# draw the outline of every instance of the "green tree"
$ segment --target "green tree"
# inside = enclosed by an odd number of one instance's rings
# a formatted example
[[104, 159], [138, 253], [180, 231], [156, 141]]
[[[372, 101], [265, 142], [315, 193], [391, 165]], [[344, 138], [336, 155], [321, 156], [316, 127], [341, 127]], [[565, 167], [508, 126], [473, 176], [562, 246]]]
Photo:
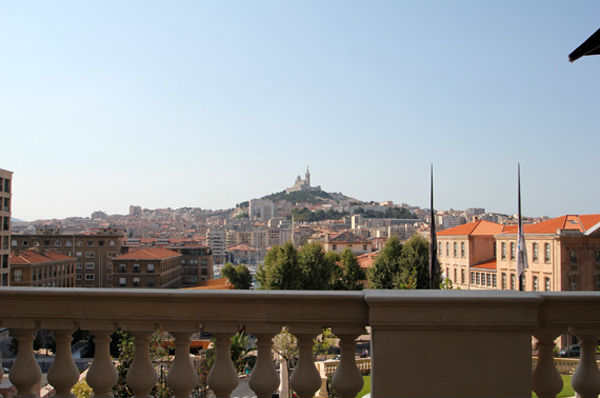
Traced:
[[388, 239], [380, 254], [375, 260], [374, 265], [369, 271], [369, 275], [368, 275], [370, 287], [376, 289], [395, 289], [399, 282], [400, 266], [400, 261], [402, 254], [402, 245], [398, 238], [394, 236]]
[[[403, 245], [400, 242], [396, 237], [389, 238], [381, 254], [376, 258], [374, 266], [369, 273], [369, 283], [371, 288], [380, 289], [427, 289], [429, 285], [429, 242], [419, 235], [415, 235]], [[434, 286], [439, 286], [442, 280], [434, 282]]]
[[321, 245], [317, 243], [307, 243], [298, 250], [298, 263], [301, 270], [301, 289], [306, 290], [332, 290], [333, 286], [332, 276], [336, 267], [337, 255], [326, 254]]
[[[429, 242], [419, 235], [415, 234], [402, 246], [402, 254], [400, 260], [400, 284], [409, 284], [412, 278], [416, 278], [413, 289], [429, 289]], [[439, 286], [441, 281], [436, 281], [433, 286]], [[395, 287], [400, 289], [400, 286]]]
[[252, 282], [252, 277], [250, 271], [246, 265], [242, 264], [234, 266], [230, 263], [226, 263], [222, 270], [222, 273], [229, 281], [233, 285], [235, 289], [250, 289]]
[[338, 278], [339, 284], [337, 290], [362, 290], [364, 287], [363, 281], [367, 279], [365, 272], [360, 266], [356, 257], [350, 249], [345, 249], [341, 254], [340, 263], [341, 261], [341, 270], [339, 267]]
[[[298, 351], [297, 338], [289, 332], [289, 328], [285, 325], [279, 334], [276, 335], [273, 339], [273, 349], [280, 357], [280, 366], [285, 367], [288, 377], [287, 384], [289, 387], [290, 379], [289, 381], [290, 371], [290, 362], [298, 356]], [[288, 396], [282, 398], [291, 398], [291, 388], [288, 391]]]
[[284, 290], [297, 290], [302, 289], [303, 275], [298, 263], [298, 252], [291, 242], [287, 242], [280, 246], [275, 246], [266, 254], [263, 265], [259, 267], [256, 277], [261, 289]]
[[231, 358], [234, 365], [238, 373], [242, 373], [246, 365], [250, 360], [248, 353], [256, 349], [256, 347], [250, 340], [249, 336], [244, 331], [240, 331], [234, 335], [231, 339]]

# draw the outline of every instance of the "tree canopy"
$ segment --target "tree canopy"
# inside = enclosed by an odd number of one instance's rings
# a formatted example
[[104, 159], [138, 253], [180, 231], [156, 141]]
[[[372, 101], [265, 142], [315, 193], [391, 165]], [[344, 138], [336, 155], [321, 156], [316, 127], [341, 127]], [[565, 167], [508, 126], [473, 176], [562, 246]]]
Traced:
[[234, 266], [230, 263], [226, 263], [222, 270], [222, 274], [229, 280], [229, 282], [233, 285], [235, 289], [250, 289], [252, 282], [252, 277], [249, 269], [246, 265], [242, 264]]
[[335, 252], [325, 252], [319, 243], [309, 243], [304, 245], [297, 250], [290, 241], [282, 245], [273, 247], [265, 256], [264, 264], [259, 269], [256, 276], [261, 289], [282, 290], [357, 290], [363, 286], [358, 281], [366, 279], [353, 253], [349, 251], [343, 255], [342, 261]]
[[[370, 269], [369, 275], [369, 284], [371, 288], [378, 289], [427, 289], [429, 286], [429, 256], [428, 241], [419, 235], [415, 235], [403, 245], [396, 236], [389, 238], [381, 253], [376, 259], [373, 268]], [[436, 281], [433, 286], [438, 286], [441, 281]]]

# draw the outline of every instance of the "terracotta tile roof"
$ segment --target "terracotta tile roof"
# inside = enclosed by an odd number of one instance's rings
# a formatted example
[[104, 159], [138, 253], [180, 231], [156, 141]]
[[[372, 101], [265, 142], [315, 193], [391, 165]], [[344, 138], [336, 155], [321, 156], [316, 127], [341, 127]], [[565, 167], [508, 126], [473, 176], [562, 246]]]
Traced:
[[484, 220], [481, 220], [473, 222], [459, 225], [455, 227], [449, 228], [436, 233], [437, 236], [491, 236], [502, 232], [504, 228], [503, 225], [488, 221]]
[[359, 264], [361, 268], [372, 268], [374, 264], [376, 258], [379, 254], [381, 252], [377, 252], [367, 253], [360, 255], [356, 257]]
[[48, 250], [42, 253], [37, 248], [33, 248], [21, 252], [18, 254], [11, 254], [10, 261], [11, 264], [30, 264], [70, 260], [74, 260], [74, 258]]
[[329, 242], [332, 243], [367, 243], [370, 242], [366, 239], [362, 238], [362, 237], [352, 233], [352, 232], [348, 231], [344, 232], [329, 238]]
[[[533, 224], [523, 224], [523, 232], [526, 234], [556, 234], [558, 229], [575, 230], [584, 233], [593, 226], [600, 222], [600, 214], [591, 214], [589, 215], [566, 215]], [[504, 232], [506, 234], [516, 234], [518, 229], [517, 225], [506, 226]]]
[[496, 270], [497, 266], [497, 262], [496, 259], [493, 259], [471, 266], [471, 268], [481, 269]]
[[168, 249], [156, 247], [148, 247], [146, 248], [141, 248], [122, 255], [113, 259], [114, 260], [125, 260], [129, 259], [136, 260], [150, 260], [155, 259], [160, 260], [180, 256], [179, 253]]
[[186, 290], [230, 290], [234, 289], [234, 287], [227, 278], [218, 278], [220, 279], [215, 279], [204, 281], [200, 281], [197, 286], [189, 287], [183, 289]]

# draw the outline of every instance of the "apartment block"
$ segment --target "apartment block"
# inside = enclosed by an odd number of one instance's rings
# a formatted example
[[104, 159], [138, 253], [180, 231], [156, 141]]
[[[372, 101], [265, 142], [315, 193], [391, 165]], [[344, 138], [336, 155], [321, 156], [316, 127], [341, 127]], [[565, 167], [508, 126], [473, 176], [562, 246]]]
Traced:
[[13, 173], [11, 171], [0, 169], [0, 286], [8, 286], [10, 283], [9, 279], [10, 271], [10, 234], [11, 212], [12, 184], [12, 177]]
[[123, 232], [119, 230], [106, 228], [80, 234], [62, 234], [56, 229], [40, 229], [33, 234], [12, 235], [11, 240], [11, 247], [15, 254], [33, 247], [39, 247], [42, 251], [51, 249], [57, 253], [75, 258], [76, 281], [75, 286], [80, 287], [113, 287], [113, 258], [120, 255], [123, 241]]
[[181, 261], [183, 257], [180, 253], [164, 248], [152, 247], [134, 250], [113, 259], [114, 266], [113, 281], [112, 283], [114, 287], [125, 287], [129, 288], [133, 287], [160, 288], [179, 288], [181, 285]]
[[11, 286], [53, 287], [74, 287], [76, 283], [76, 272], [75, 270], [77, 259], [61, 254], [51, 250], [41, 250], [37, 247], [33, 247], [11, 256], [10, 260], [11, 264], [11, 275], [10, 282]]

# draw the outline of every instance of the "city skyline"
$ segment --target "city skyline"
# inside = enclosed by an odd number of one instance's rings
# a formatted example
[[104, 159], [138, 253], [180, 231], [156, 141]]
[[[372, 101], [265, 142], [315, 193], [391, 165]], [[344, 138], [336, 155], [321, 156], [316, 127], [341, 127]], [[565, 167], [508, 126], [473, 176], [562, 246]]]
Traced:
[[514, 1], [495, 4], [472, 2], [452, 4], [330, 2], [197, 4], [188, 1], [168, 6], [159, 3], [41, 4], [34, 7], [19, 3], [5, 5], [0, 20], [0, 42], [9, 61], [0, 65], [0, 127], [4, 149], [0, 167], [14, 172], [12, 216], [26, 220], [87, 216], [96, 209], [124, 215], [131, 203], [148, 208], [177, 207], [230, 208], [243, 201], [284, 190], [310, 164], [313, 184], [360, 200], [391, 201], [427, 207], [429, 188], [429, 163], [435, 164], [436, 209], [479, 207], [508, 214], [516, 213], [516, 164], [522, 163], [523, 214], [532, 216], [597, 213], [597, 173], [589, 162], [600, 142], [596, 126], [599, 57], [587, 57], [570, 65], [566, 56], [597, 29], [598, 2], [569, 3], [555, 1], [535, 4]]

